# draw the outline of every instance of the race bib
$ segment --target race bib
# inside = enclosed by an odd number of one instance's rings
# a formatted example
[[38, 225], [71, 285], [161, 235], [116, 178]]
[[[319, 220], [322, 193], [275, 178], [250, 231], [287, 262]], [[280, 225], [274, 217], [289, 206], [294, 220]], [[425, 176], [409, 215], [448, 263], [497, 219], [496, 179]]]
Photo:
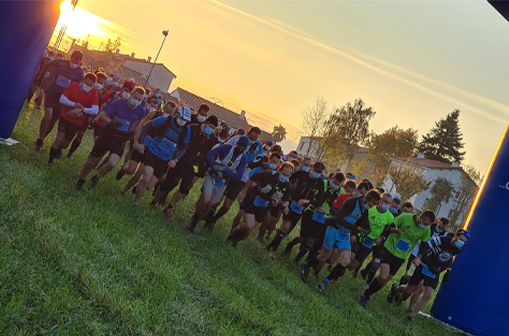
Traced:
[[297, 213], [298, 214], [302, 214], [303, 208], [304, 207], [298, 206], [297, 202], [292, 202], [291, 206], [290, 206], [293, 212]]
[[222, 187], [224, 184], [224, 179], [218, 178], [213, 176], [214, 186], [218, 187]]
[[374, 243], [374, 240], [368, 237], [362, 242], [362, 246], [363, 245], [368, 248], [371, 249]]
[[59, 75], [55, 83], [59, 86], [66, 88], [71, 82], [71, 80], [61, 75]]
[[395, 248], [405, 253], [407, 253], [409, 250], [411, 246], [411, 244], [401, 239], [399, 239], [395, 246]]
[[326, 218], [325, 214], [319, 211], [314, 211], [312, 218], [315, 221], [319, 223], [324, 224]]
[[76, 118], [82, 117], [83, 115], [83, 111], [81, 111], [76, 115], [75, 115], [71, 113], [72, 109], [70, 108], [68, 108], [67, 113], [70, 116]]
[[259, 196], [257, 196], [254, 201], [253, 204], [257, 207], [263, 208], [267, 207], [269, 202], [266, 200], [265, 200]]
[[119, 131], [125, 132], [127, 133], [129, 129], [130, 123], [130, 121], [118, 118], [119, 117], [115, 117], [114, 120], [114, 122], [116, 122], [120, 124], [120, 125], [118, 128]]
[[175, 150], [176, 144], [168, 139], [167, 138], [163, 138], [160, 144], [162, 149], [168, 152], [172, 152]]
[[350, 240], [350, 233], [348, 232], [342, 231], [338, 231], [336, 234], [336, 240], [339, 241], [345, 242]]
[[423, 264], [422, 274], [423, 274], [431, 278], [435, 278], [437, 276], [431, 272], [427, 266]]

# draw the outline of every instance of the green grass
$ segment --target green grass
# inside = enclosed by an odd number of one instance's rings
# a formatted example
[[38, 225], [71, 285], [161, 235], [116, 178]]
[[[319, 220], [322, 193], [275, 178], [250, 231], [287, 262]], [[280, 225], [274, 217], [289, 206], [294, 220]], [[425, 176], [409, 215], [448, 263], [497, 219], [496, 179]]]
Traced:
[[347, 274], [323, 296], [314, 290], [318, 280], [311, 276], [308, 285], [300, 282], [298, 265], [279, 255], [276, 262], [272, 261], [257, 242], [251, 238], [239, 244], [238, 249], [231, 248], [225, 241], [234, 211], [220, 221], [213, 232], [206, 231], [201, 224], [196, 234], [190, 234], [183, 229], [198, 196], [198, 187], [180, 205], [172, 223], [163, 220], [160, 211], [148, 209], [149, 195], [144, 197], [138, 208], [131, 208], [132, 195], [122, 197], [118, 194], [127, 179], [117, 182], [111, 174], [102, 179], [92, 194], [73, 190], [78, 171], [91, 147], [90, 133], [72, 159], [62, 158], [50, 167], [46, 164], [49, 147], [55, 134], [49, 136], [42, 151], [34, 151], [32, 142], [36, 137], [41, 111], [23, 108], [13, 136], [22, 143], [15, 146], [0, 146], [0, 334], [67, 335], [379, 335], [446, 335], [450, 333], [434, 322], [419, 316], [408, 325], [404, 308], [386, 303], [386, 289], [373, 297], [367, 309], [362, 308], [356, 301], [364, 282]]

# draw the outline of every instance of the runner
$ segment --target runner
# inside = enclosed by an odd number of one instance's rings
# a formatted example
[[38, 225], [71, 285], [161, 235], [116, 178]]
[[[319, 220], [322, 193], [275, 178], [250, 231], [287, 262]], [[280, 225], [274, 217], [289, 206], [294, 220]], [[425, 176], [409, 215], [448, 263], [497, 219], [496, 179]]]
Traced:
[[292, 202], [288, 213], [283, 216], [283, 222], [281, 226], [277, 231], [275, 236], [271, 243], [270, 243], [264, 247], [271, 255], [274, 259], [278, 248], [284, 236], [288, 234], [301, 218], [305, 209], [310, 205], [317, 207], [320, 207], [324, 201], [324, 183], [321, 177], [326, 167], [320, 162], [316, 162], [312, 167], [312, 171], [308, 172], [300, 171], [293, 173], [290, 179], [293, 187], [292, 190]]
[[39, 130], [39, 138], [34, 142], [36, 150], [41, 150], [45, 138], [52, 130], [61, 113], [62, 105], [59, 100], [65, 89], [73, 82], [81, 82], [84, 76], [83, 72], [78, 66], [84, 55], [79, 51], [73, 51], [70, 61], [59, 59], [48, 61], [41, 72], [41, 76], [50, 76], [49, 84], [45, 91], [44, 110], [44, 117], [42, 118]]
[[[213, 227], [218, 220], [227, 213], [237, 198], [244, 188], [249, 175], [249, 169], [245, 169], [242, 178], [238, 180], [234, 179], [231, 179], [224, 194], [225, 198], [221, 208], [214, 214], [215, 211], [211, 211], [207, 216], [206, 225], [208, 227]], [[246, 134], [249, 141], [249, 145], [245, 153], [247, 164], [260, 160], [263, 156], [263, 147], [258, 140], [261, 134], [261, 130], [257, 127], [251, 127]], [[240, 139], [241, 135], [235, 135], [227, 143], [233, 145]], [[218, 199], [219, 203], [213, 208], [216, 208], [222, 203]]]
[[234, 228], [226, 240], [233, 246], [236, 247], [237, 243], [247, 238], [258, 224], [262, 222], [269, 212], [269, 204], [275, 205], [280, 204], [285, 208], [288, 208], [292, 187], [289, 179], [293, 172], [293, 164], [286, 162], [279, 167], [278, 171], [266, 171], [255, 173], [247, 183], [251, 187], [254, 182], [254, 186], [249, 189], [242, 203], [237, 216], [244, 216], [244, 222], [241, 226]]
[[[447, 235], [449, 231], [448, 230], [449, 220], [445, 217], [441, 217], [435, 222], [437, 223], [432, 224], [430, 228], [431, 232], [431, 238], [433, 238]], [[410, 257], [408, 258], [407, 263], [406, 270], [408, 271], [411, 265], [413, 260], [418, 256], [419, 252], [420, 241], [414, 248], [411, 253]], [[406, 273], [400, 280], [399, 285], [403, 285], [408, 283], [409, 276]], [[422, 292], [423, 288], [419, 287], [417, 291], [419, 296]]]
[[307, 157], [303, 157], [301, 161], [300, 162], [300, 170], [307, 172], [308, 172], [311, 170], [312, 162], [311, 158]]
[[412, 248], [421, 240], [421, 242], [427, 242], [431, 235], [429, 227], [435, 219], [434, 213], [426, 209], [420, 216], [409, 214], [402, 214], [395, 218], [394, 225], [391, 224], [386, 231], [390, 233], [384, 244], [384, 248], [381, 253], [380, 270], [379, 274], [371, 283], [361, 296], [358, 302], [364, 307], [366, 307], [371, 296], [384, 287], [392, 278], [397, 272], [411, 252]]
[[100, 122], [106, 125], [81, 170], [79, 176], [75, 189], [80, 190], [82, 187], [86, 177], [104, 154], [109, 152], [110, 154], [106, 162], [101, 166], [96, 175], [91, 178], [89, 184], [89, 190], [93, 189], [100, 178], [110, 172], [116, 165], [120, 159], [124, 151], [125, 143], [131, 136], [131, 131], [136, 129], [145, 115], [145, 109], [139, 106], [146, 91], [141, 87], [136, 87], [133, 91], [129, 99], [120, 99], [105, 105], [98, 118]]
[[240, 181], [246, 169], [246, 157], [244, 153], [249, 147], [251, 141], [245, 136], [240, 136], [235, 145], [229, 144], [220, 145], [208, 152], [205, 156], [209, 168], [205, 176], [200, 197], [196, 204], [195, 212], [186, 225], [189, 231], [194, 232], [197, 224], [211, 209], [213, 205], [218, 203], [221, 199], [229, 182], [234, 181]]
[[[144, 154], [143, 159], [144, 166], [142, 179], [136, 189], [133, 206], [137, 206], [139, 201], [146, 190], [151, 190], [155, 185], [159, 181], [169, 168], [174, 169], [179, 161], [186, 153], [190, 140], [191, 132], [186, 124], [191, 121], [191, 112], [189, 108], [185, 107], [181, 107], [178, 112], [178, 115], [165, 117], [163, 116], [152, 120], [143, 126], [140, 136], [139, 141], [135, 141], [134, 148], [140, 153]], [[147, 148], [144, 142], [150, 130], [155, 133]]]
[[52, 164], [54, 160], [61, 151], [63, 149], [67, 148], [77, 133], [87, 121], [90, 116], [97, 115], [99, 109], [98, 104], [98, 98], [97, 93], [93, 87], [96, 81], [96, 75], [92, 73], [87, 73], [81, 83], [71, 83], [64, 91], [60, 98], [59, 102], [64, 105], [61, 114], [59, 122], [57, 135], [55, 140], [50, 149], [48, 163]]
[[192, 187], [195, 173], [194, 166], [198, 165], [202, 162], [201, 151], [206, 142], [217, 142], [213, 134], [215, 129], [218, 125], [218, 120], [216, 116], [209, 116], [203, 124], [194, 123], [189, 126], [190, 132], [190, 139], [189, 146], [186, 153], [178, 163], [175, 169], [170, 170], [162, 182], [154, 197], [154, 204], [175, 188], [180, 183], [179, 189], [174, 193], [172, 198], [168, 205], [163, 211], [166, 219], [171, 221], [171, 217], [172, 211], [176, 204], [182, 199], [187, 196]]
[[440, 275], [443, 271], [448, 270], [443, 278], [443, 282], [447, 281], [450, 273], [450, 268], [455, 256], [461, 253], [464, 245], [471, 235], [465, 230], [460, 229], [455, 233], [453, 238], [443, 236], [439, 237], [435, 237], [420, 246], [419, 255], [412, 262], [416, 268], [408, 284], [398, 287], [394, 284], [389, 297], [396, 302], [400, 302], [404, 301], [411, 295], [416, 293], [418, 286], [424, 285], [424, 295], [418, 302], [410, 303], [408, 310], [409, 312], [407, 319], [410, 320], [423, 308], [432, 297], [439, 283]]
[[[73, 154], [81, 144], [83, 137], [85, 133], [92, 121], [94, 117], [93, 115], [90, 115], [85, 121], [82, 126], [78, 131], [72, 143], [69, 151], [66, 157], [72, 157]], [[97, 78], [96, 82], [93, 87], [96, 92], [97, 90], [97, 96], [100, 97], [100, 93], [101, 93], [103, 89], [103, 85], [106, 79], [106, 75], [102, 72], [98, 72], [95, 74]], [[99, 97], [97, 102], [99, 103]]]
[[352, 258], [348, 268], [355, 277], [366, 258], [367, 258], [373, 250], [374, 257], [372, 269], [376, 271], [379, 265], [379, 259], [375, 249], [374, 245], [378, 246], [382, 244], [384, 240], [381, 235], [385, 228], [387, 226], [393, 223], [395, 217], [388, 210], [392, 202], [392, 196], [388, 193], [383, 193], [378, 205], [372, 208], [368, 212], [368, 218], [371, 231], [367, 236], [361, 234], [351, 237], [352, 249]]
[[[333, 201], [331, 206], [330, 209], [330, 213], [334, 216], [339, 210], [339, 209], [344, 202], [346, 200], [350, 198], [353, 194], [357, 194], [356, 190], [357, 188], [356, 182], [353, 180], [348, 180], [343, 184], [344, 193], [339, 194], [339, 196]], [[362, 195], [365, 195], [369, 189], [367, 188], [370, 187], [366, 184], [362, 186], [360, 186], [360, 190], [362, 191]], [[346, 176], [345, 179], [346, 181]]]
[[327, 184], [326, 190], [324, 192], [323, 204], [319, 205], [320, 206], [309, 205], [302, 216], [300, 235], [287, 244], [285, 251], [286, 254], [290, 254], [294, 245], [301, 244], [297, 255], [294, 261], [299, 261], [314, 245], [315, 241], [322, 241], [327, 228], [324, 223], [327, 217], [331, 218], [329, 211], [332, 202], [336, 199], [343, 188], [341, 186], [344, 182], [345, 176], [341, 173], [337, 173], [333, 177]]
[[375, 189], [368, 191], [365, 196], [353, 197], [346, 200], [336, 216], [329, 219], [324, 224], [328, 226], [326, 231], [323, 244], [322, 249], [318, 255], [307, 262], [302, 263], [301, 268], [301, 277], [302, 281], [306, 282], [311, 268], [318, 274], [327, 260], [334, 254], [338, 254], [339, 262], [328, 277], [318, 285], [318, 289], [323, 292], [326, 290], [327, 283], [331, 280], [335, 281], [344, 274], [351, 258], [350, 247], [350, 234], [356, 235], [358, 229], [361, 228], [369, 232], [368, 210], [377, 205], [381, 197]]
[[26, 101], [30, 102], [34, 94], [36, 94], [36, 97], [34, 101], [36, 108], [40, 110], [44, 93], [42, 88], [42, 84], [44, 79], [44, 75], [42, 72], [47, 62], [53, 60], [55, 55], [53, 51], [50, 51], [47, 55], [45, 54], [42, 59], [39, 65], [38, 70], [34, 78], [34, 80], [27, 96]]

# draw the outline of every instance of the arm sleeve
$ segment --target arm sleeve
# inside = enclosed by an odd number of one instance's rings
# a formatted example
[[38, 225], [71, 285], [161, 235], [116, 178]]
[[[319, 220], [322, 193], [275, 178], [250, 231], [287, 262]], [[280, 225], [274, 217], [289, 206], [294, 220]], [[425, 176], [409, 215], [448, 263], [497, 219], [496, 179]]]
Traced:
[[67, 98], [66, 94], [69, 95], [69, 93], [66, 88], [66, 90], [60, 97], [59, 102], [62, 104], [72, 108], [73, 106], [74, 108], [75, 103], [68, 99], [68, 96]]
[[153, 127], [152, 124], [152, 122], [148, 122], [142, 127], [141, 132], [139, 139], [139, 143], [143, 144], [146, 137], [150, 128]]
[[175, 160], [180, 160], [186, 152], [188, 147], [188, 143], [185, 143], [185, 141], [179, 149], [176, 156], [175, 155]]
[[92, 105], [92, 107], [88, 108], [84, 108], [84, 112], [90, 115], [97, 115], [99, 111], [99, 109], [98, 105]]
[[214, 159], [214, 157], [221, 154], [225, 152], [225, 149], [229, 149], [231, 147], [227, 146], [219, 146], [215, 148], [206, 153], [205, 157], [206, 161], [209, 166], [213, 166], [215, 164]]

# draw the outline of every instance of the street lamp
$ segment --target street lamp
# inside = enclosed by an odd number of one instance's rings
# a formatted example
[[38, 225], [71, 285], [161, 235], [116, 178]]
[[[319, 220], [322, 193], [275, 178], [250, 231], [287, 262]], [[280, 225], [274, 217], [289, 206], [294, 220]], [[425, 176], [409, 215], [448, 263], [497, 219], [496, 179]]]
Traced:
[[[404, 158], [397, 173], [392, 182], [392, 184], [389, 192], [392, 193], [393, 188], [400, 173], [406, 160], [408, 155], [408, 150], [405, 154]], [[413, 138], [407, 137], [405, 140], [407, 143], [412, 144], [413, 142]]]
[[147, 85], [149, 81], [149, 79], [154, 67], [157, 62], [157, 60], [163, 46], [167, 36], [168, 36], [169, 32], [169, 30], [163, 30], [162, 33], [164, 36], [164, 37], [159, 50], [157, 54], [153, 64], [148, 75], [144, 86], [147, 87]]

